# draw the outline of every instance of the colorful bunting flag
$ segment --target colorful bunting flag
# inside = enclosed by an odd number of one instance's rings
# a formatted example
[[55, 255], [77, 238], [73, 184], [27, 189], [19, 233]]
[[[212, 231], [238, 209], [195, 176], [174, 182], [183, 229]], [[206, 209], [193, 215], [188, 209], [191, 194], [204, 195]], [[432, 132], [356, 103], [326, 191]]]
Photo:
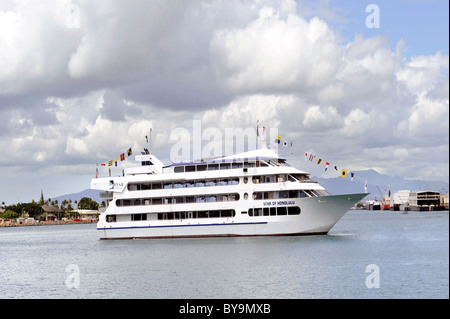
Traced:
[[120, 160], [123, 161], [125, 160], [125, 155], [123, 152], [120, 156]]
[[317, 161], [317, 164], [320, 164], [322, 161], [323, 160], [319, 158]]
[[130, 147], [127, 151], [127, 155], [129, 156], [132, 155], [132, 150]]
[[326, 162], [325, 170], [326, 172], [329, 166], [329, 162]]
[[342, 169], [341, 173], [341, 177], [345, 178], [347, 174], [347, 171], [343, 169]]

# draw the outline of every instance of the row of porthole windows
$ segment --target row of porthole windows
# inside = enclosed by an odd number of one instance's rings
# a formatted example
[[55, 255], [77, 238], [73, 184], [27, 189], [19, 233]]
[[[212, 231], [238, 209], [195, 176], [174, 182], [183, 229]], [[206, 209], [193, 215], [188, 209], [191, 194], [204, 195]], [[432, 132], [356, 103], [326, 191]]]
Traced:
[[299, 207], [297, 206], [289, 206], [287, 207], [281, 206], [277, 207], [271, 207], [257, 208], [253, 208], [249, 209], [248, 214], [248, 215], [252, 217], [259, 216], [273, 216], [294, 215], [299, 215], [301, 211]]
[[208, 195], [186, 196], [167, 197], [149, 198], [125, 199], [116, 199], [116, 207], [141, 206], [151, 205], [172, 204], [195, 203], [215, 202], [238, 201], [240, 197], [238, 193], [229, 193], [225, 194], [212, 194]]

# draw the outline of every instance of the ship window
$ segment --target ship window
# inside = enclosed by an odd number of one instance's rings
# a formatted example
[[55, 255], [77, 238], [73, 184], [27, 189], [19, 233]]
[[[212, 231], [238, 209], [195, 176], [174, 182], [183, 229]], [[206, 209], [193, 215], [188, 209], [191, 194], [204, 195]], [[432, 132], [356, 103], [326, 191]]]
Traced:
[[198, 187], [204, 187], [205, 185], [205, 181], [196, 181], [195, 186]]
[[221, 217], [233, 217], [234, 215], [233, 213], [235, 212], [231, 210], [222, 210], [221, 213]]
[[287, 213], [287, 208], [285, 207], [277, 207], [277, 213], [278, 217], [280, 215], [286, 215]]
[[164, 183], [164, 184], [163, 188], [166, 189], [172, 189], [173, 187], [172, 183]]
[[263, 215], [265, 216], [269, 216], [269, 207], [264, 207], [263, 210]]
[[174, 182], [174, 186], [172, 187], [177, 188], [183, 188], [184, 184], [183, 186], [183, 183], [179, 182]]
[[110, 223], [111, 222], [116, 222], [116, 215], [107, 215], [106, 218], [106, 222]]
[[197, 171], [206, 171], [207, 169], [207, 165], [197, 165]]
[[297, 190], [289, 190], [289, 198], [297, 198], [298, 196], [299, 191]]
[[279, 197], [280, 199], [284, 198], [288, 198], [288, 191], [279, 191]]
[[195, 202], [195, 197], [193, 196], [186, 196], [185, 198], [185, 202], [187, 203], [191, 203]]
[[177, 173], [183, 173], [184, 171], [184, 166], [177, 166], [175, 167], [174, 168], [174, 172]]
[[270, 216], [276, 216], [276, 207], [270, 207]]
[[185, 172], [195, 172], [195, 167], [196, 169], [195, 165], [191, 165], [193, 166], [186, 166], [185, 168]]
[[209, 218], [216, 218], [220, 217], [220, 211], [209, 211], [209, 215], [208, 213]]
[[140, 186], [140, 184], [128, 184], [128, 190], [131, 191], [136, 191], [138, 190], [138, 186]]
[[221, 163], [220, 166], [221, 171], [223, 169], [230, 169], [231, 165], [230, 163]]
[[184, 203], [184, 197], [180, 196], [181, 197], [174, 197], [173, 199], [173, 203]]
[[247, 200], [248, 198], [248, 193], [244, 193], [244, 199]]
[[160, 183], [153, 183], [152, 185], [152, 189], [161, 189], [162, 188], [162, 184]]
[[209, 164], [208, 166], [208, 170], [218, 170], [219, 168], [219, 164]]
[[290, 206], [292, 207], [288, 207], [288, 215], [299, 215], [300, 213], [300, 208], [296, 206]]
[[127, 199], [123, 199], [125, 200], [122, 200], [122, 206], [130, 206], [131, 204], [131, 200]]
[[151, 184], [149, 183], [142, 183], [140, 188], [142, 190], [150, 190], [151, 188]]
[[195, 183], [194, 182], [186, 181], [185, 184], [186, 189], [187, 188], [194, 187], [195, 185]]
[[131, 217], [132, 221], [143, 221], [147, 220], [147, 214], [132, 214]]
[[242, 168], [242, 163], [232, 163], [232, 167], [233, 169], [238, 168]]
[[216, 181], [214, 180], [208, 180], [210, 181], [206, 181], [206, 185], [209, 186], [216, 186]]

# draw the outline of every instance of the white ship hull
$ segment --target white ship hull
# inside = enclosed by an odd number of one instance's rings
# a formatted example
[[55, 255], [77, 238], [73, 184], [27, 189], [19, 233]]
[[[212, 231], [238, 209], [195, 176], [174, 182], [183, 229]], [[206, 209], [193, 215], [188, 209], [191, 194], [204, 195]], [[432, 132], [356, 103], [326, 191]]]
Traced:
[[[101, 239], [134, 239], [157, 238], [181, 238], [214, 237], [263, 236], [282, 236], [326, 234], [344, 215], [354, 204], [366, 196], [366, 192], [360, 194], [336, 195], [302, 198], [289, 201], [290, 207], [300, 207], [300, 214], [296, 215], [272, 216], [249, 216], [249, 214], [237, 214], [233, 217], [225, 218], [214, 218], [163, 220], [129, 221], [109, 223], [104, 219], [108, 212], [101, 214], [97, 229]], [[274, 205], [278, 204], [277, 201], [273, 201]]]

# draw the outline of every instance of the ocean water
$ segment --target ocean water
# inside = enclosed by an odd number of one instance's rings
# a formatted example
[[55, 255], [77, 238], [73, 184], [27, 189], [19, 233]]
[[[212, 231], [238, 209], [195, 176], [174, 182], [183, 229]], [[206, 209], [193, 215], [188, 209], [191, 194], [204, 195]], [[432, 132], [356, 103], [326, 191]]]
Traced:
[[168, 299], [215, 298], [263, 299], [370, 298], [380, 299], [401, 298], [449, 298], [449, 212], [412, 212], [408, 213], [373, 211], [349, 211], [327, 235], [294, 237], [215, 238], [102, 241], [98, 239], [95, 224], [5, 228], [0, 228], [0, 299], [23, 298], [158, 298]]

